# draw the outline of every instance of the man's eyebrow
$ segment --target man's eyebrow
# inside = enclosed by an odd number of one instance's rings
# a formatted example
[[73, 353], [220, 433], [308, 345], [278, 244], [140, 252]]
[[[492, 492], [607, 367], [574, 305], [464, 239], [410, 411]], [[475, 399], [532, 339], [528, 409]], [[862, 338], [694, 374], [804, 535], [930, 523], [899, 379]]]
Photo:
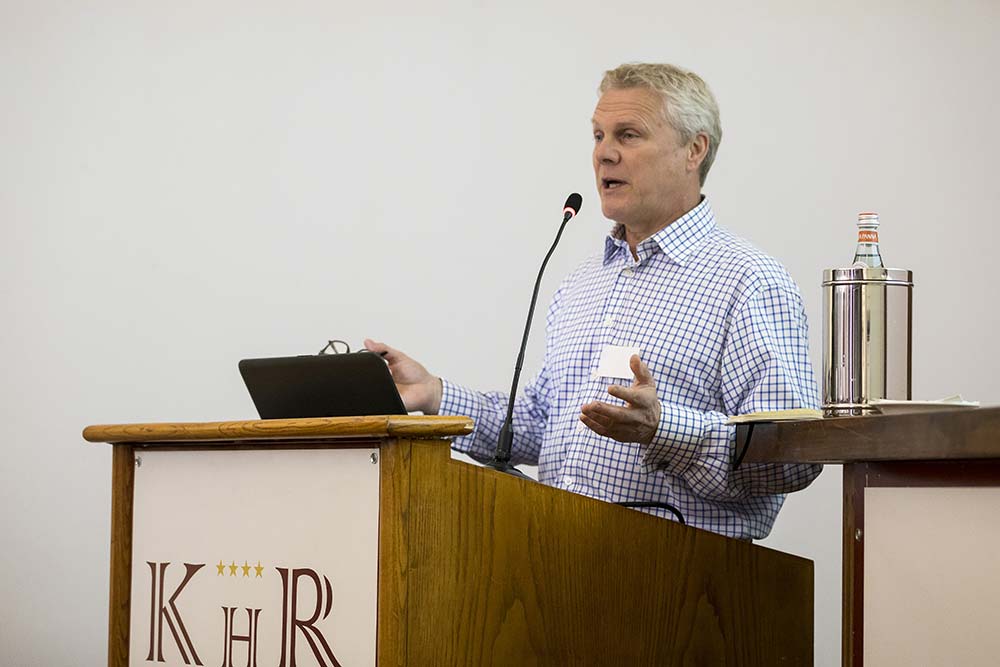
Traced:
[[[629, 119], [620, 120], [615, 122], [608, 127], [613, 130], [618, 130], [630, 127], [639, 128], [645, 130], [649, 129], [647, 123], [637, 118], [627, 118]], [[600, 123], [594, 118], [591, 119], [592, 126], [597, 127]]]

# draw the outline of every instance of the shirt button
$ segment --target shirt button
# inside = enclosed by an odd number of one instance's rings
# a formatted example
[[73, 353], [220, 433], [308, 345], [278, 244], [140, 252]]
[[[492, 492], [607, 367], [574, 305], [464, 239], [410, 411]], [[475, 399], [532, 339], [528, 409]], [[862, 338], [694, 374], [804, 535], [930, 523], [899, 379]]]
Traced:
[[634, 272], [632, 268], [627, 268], [622, 271], [623, 276], [629, 277], [633, 276]]
[[604, 320], [603, 325], [606, 327], [611, 328], [615, 326], [616, 322], [615, 318], [613, 317], [609, 316]]

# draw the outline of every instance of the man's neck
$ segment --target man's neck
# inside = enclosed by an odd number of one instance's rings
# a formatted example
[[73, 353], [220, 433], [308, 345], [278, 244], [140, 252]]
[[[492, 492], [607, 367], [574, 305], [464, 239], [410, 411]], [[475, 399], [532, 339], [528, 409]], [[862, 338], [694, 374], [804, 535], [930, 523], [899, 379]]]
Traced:
[[629, 246], [631, 252], [634, 259], [638, 259], [637, 246], [643, 241], [659, 232], [688, 213], [700, 204], [704, 197], [697, 191], [692, 197], [685, 198], [683, 202], [678, 205], [674, 211], [646, 224], [623, 224], [624, 232], [624, 237]]

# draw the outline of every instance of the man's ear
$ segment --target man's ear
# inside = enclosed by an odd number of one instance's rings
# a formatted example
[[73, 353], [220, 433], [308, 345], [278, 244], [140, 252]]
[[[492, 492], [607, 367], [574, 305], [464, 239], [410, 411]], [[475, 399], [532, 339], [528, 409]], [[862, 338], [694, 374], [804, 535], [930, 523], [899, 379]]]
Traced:
[[688, 152], [687, 167], [688, 171], [698, 171], [707, 154], [710, 144], [710, 140], [707, 134], [702, 132], [695, 135], [688, 147]]

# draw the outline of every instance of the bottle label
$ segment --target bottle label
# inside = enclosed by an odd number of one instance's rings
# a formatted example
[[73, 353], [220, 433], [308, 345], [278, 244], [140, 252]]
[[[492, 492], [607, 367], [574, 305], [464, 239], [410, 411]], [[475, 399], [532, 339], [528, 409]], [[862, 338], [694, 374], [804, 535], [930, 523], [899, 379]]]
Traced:
[[878, 243], [878, 232], [873, 230], [859, 230], [858, 235], [858, 243]]

